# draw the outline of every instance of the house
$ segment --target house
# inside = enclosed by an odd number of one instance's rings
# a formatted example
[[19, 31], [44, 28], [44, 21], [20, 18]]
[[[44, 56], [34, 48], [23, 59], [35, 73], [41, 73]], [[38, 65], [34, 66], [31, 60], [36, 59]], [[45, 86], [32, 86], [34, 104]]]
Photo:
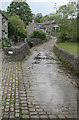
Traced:
[[33, 31], [38, 30], [40, 30], [39, 26], [35, 23], [34, 22], [30, 23], [26, 28], [27, 30], [27, 34], [30, 35]]
[[4, 38], [8, 38], [8, 18], [4, 15], [2, 11], [0, 9], [0, 40], [2, 40]]
[[29, 35], [35, 30], [42, 30], [44, 32], [49, 34], [53, 29], [54, 31], [58, 30], [59, 26], [57, 24], [56, 20], [52, 20], [54, 21], [49, 21], [41, 23], [34, 23], [34, 21], [28, 25], [26, 29], [27, 29], [27, 34]]
[[57, 21], [55, 20], [51, 21], [48, 21], [43, 23], [45, 28], [46, 28], [46, 33], [50, 33], [53, 29], [54, 31], [58, 30], [59, 26], [57, 25]]

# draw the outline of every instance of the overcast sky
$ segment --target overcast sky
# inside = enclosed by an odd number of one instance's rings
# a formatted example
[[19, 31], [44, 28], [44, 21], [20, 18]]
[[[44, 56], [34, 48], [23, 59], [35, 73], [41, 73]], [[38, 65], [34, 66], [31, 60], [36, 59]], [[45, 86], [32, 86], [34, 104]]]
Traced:
[[[38, 13], [42, 13], [44, 15], [51, 13], [54, 13], [55, 12], [55, 8], [54, 7], [56, 2], [57, 6], [57, 9], [60, 5], [67, 4], [69, 0], [27, 0], [27, 2], [29, 5], [33, 13], [37, 14]], [[7, 6], [13, 1], [11, 0], [0, 0], [0, 9], [5, 10], [6, 10]]]

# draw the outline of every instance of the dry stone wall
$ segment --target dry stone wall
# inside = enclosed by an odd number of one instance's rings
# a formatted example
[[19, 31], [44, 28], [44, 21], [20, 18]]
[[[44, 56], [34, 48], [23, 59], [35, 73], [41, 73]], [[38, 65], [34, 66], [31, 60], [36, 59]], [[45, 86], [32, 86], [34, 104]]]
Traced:
[[66, 63], [71, 64], [69, 65], [73, 67], [73, 69], [75, 69], [78, 73], [79, 71], [79, 57], [74, 55], [73, 54], [66, 51], [60, 48], [56, 45], [54, 45], [53, 49], [56, 54], [58, 55], [61, 60], [62, 60]]
[[3, 52], [4, 50], [5, 55], [6, 55], [8, 60], [11, 61], [19, 61], [23, 60], [24, 57], [27, 53], [28, 55], [29, 49], [28, 44], [26, 43], [22, 43], [21, 45], [17, 45], [10, 47], [4, 47]]

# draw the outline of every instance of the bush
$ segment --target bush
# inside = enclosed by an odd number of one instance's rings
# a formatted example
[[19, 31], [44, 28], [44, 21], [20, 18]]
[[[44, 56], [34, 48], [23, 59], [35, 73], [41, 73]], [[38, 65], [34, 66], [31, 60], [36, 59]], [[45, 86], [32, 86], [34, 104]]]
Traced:
[[58, 37], [56, 38], [58, 38], [57, 42], [63, 42], [67, 40], [67, 36], [66, 32], [59, 32]]
[[43, 40], [47, 39], [46, 38], [46, 33], [45, 33], [41, 31], [33, 31], [33, 32], [30, 36], [30, 38], [39, 38]]
[[7, 39], [9, 38], [4, 38], [2, 43], [2, 47], [6, 47], [4, 46], [9, 47], [13, 45], [13, 44], [12, 40]]
[[19, 31], [16, 35], [16, 36], [20, 36], [22, 38], [27, 38], [27, 34], [20, 32]]

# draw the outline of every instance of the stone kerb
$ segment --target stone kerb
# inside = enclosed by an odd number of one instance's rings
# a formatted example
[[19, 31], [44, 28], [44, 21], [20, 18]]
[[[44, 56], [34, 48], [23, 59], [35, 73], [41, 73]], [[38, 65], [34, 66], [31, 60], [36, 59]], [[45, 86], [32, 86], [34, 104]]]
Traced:
[[28, 44], [25, 42], [20, 45], [16, 45], [11, 47], [4, 47], [3, 52], [4, 50], [5, 55], [6, 55], [8, 60], [11, 61], [19, 61], [23, 60], [23, 59], [26, 53], [27, 55], [29, 51], [29, 49]]
[[60, 48], [55, 44], [53, 48], [54, 51], [61, 60], [69, 65], [77, 72], [79, 72], [79, 57], [74, 55], [73, 54], [66, 51]]

